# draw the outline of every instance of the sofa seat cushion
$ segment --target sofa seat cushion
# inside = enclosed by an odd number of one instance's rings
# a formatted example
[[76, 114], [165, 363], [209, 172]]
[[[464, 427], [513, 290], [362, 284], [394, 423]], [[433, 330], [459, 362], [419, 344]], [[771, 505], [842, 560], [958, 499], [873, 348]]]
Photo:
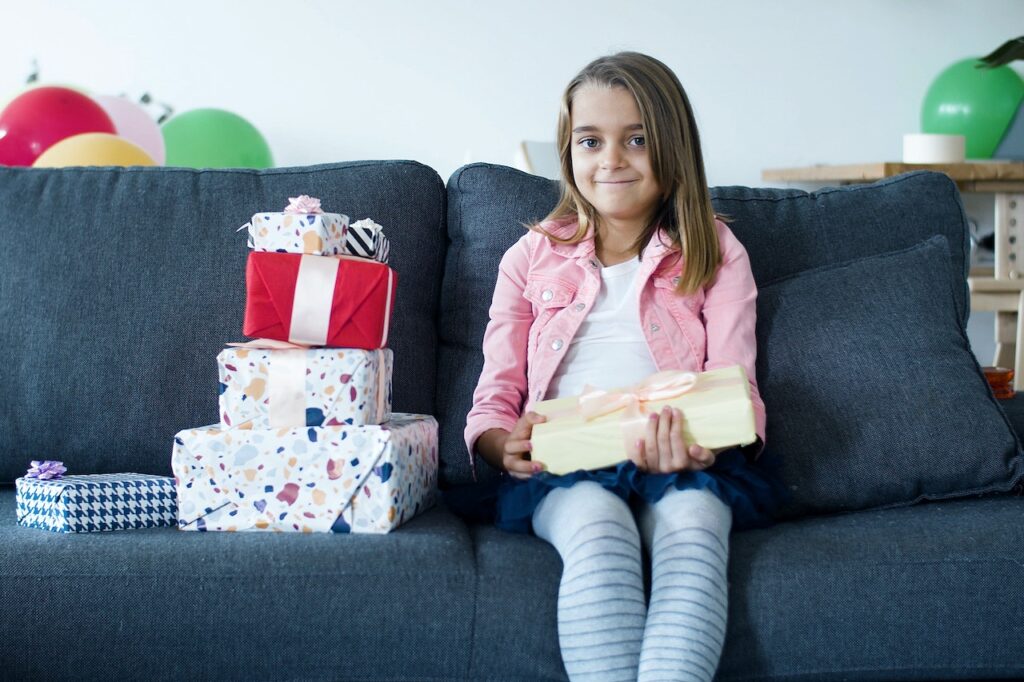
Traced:
[[474, 641], [469, 678], [475, 680], [518, 679], [527, 680], [566, 680], [566, 675], [560, 652], [557, 631], [557, 598], [562, 566], [559, 556], [550, 544], [532, 535], [505, 532], [487, 524], [473, 524], [470, 528], [474, 544], [478, 575]]
[[719, 680], [859, 680], [1024, 678], [1024, 664], [1019, 645], [1024, 639], [1024, 498], [1001, 496], [927, 503], [904, 508], [808, 518], [733, 535], [729, 569], [730, 597], [727, 639], [719, 671]]
[[387, 535], [236, 533], [197, 533], [168, 528], [85, 534], [57, 534], [16, 525], [14, 487], [1, 487], [0, 492], [0, 610], [4, 614], [0, 650], [4, 679], [272, 679], [431, 680], [466, 679], [474, 614], [475, 557], [469, 531], [459, 519], [442, 508], [434, 508]]

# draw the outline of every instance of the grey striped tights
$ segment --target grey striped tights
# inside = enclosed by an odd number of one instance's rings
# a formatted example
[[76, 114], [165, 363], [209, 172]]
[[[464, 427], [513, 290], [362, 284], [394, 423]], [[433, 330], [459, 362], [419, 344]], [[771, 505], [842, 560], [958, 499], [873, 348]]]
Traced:
[[[721, 654], [726, 628], [728, 539], [732, 518], [731, 509], [708, 490], [671, 490], [655, 505], [644, 504], [636, 519], [625, 501], [593, 482], [582, 481], [569, 488], [556, 488], [537, 506], [533, 516], [534, 533], [552, 544], [562, 557], [563, 569], [558, 598], [558, 632], [563, 661], [571, 681], [639, 680], [645, 682], [667, 680], [712, 681]], [[651, 554], [651, 592], [649, 609], [645, 601], [640, 541]]]

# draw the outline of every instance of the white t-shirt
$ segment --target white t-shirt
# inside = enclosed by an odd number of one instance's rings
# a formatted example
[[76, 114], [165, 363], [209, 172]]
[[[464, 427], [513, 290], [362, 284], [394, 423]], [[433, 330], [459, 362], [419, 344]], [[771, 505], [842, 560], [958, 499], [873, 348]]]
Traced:
[[640, 266], [639, 256], [631, 260], [601, 269], [601, 289], [592, 308], [580, 326], [552, 379], [545, 400], [580, 394], [586, 384], [603, 389], [617, 388], [640, 382], [658, 370], [642, 332], [636, 279]]

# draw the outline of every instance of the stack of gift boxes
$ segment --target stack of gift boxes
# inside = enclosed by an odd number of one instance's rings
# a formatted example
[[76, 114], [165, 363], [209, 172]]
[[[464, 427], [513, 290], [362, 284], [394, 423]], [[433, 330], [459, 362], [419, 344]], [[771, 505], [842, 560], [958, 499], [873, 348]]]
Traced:
[[391, 413], [392, 350], [386, 348], [397, 278], [387, 264], [390, 246], [380, 226], [368, 219], [349, 225], [346, 215], [322, 212], [317, 199], [295, 197], [283, 212], [256, 214], [248, 224], [250, 250], [246, 268], [246, 306], [243, 333], [257, 340], [231, 345], [218, 355], [220, 424], [181, 431], [174, 438], [172, 464], [178, 501], [178, 527], [185, 530], [334, 532], [386, 533], [433, 504], [437, 477], [437, 423], [432, 416]]

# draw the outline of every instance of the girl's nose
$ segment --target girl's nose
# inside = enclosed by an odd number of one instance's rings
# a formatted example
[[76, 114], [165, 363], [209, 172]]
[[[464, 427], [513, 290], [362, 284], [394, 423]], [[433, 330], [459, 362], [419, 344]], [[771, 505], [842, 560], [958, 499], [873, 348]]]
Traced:
[[607, 146], [602, 156], [600, 164], [602, 168], [615, 168], [621, 165], [622, 158], [622, 154], [620, 150], [614, 146]]

